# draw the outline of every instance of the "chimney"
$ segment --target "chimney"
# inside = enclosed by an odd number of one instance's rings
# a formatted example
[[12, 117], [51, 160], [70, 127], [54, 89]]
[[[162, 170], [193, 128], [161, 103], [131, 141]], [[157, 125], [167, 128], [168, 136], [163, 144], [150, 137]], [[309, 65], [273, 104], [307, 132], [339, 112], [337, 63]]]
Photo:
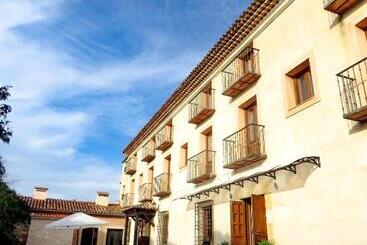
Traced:
[[94, 202], [98, 205], [103, 206], [108, 206], [109, 202], [109, 193], [107, 192], [97, 192], [96, 201]]
[[34, 189], [33, 194], [33, 198], [36, 199], [41, 200], [45, 200], [47, 199], [47, 195], [48, 189], [47, 187], [37, 186], [35, 186]]

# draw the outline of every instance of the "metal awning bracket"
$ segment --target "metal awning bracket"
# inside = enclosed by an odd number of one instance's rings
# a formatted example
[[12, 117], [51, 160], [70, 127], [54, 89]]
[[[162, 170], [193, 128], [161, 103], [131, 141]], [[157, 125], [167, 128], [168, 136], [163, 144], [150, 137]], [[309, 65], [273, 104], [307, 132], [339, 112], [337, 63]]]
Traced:
[[259, 180], [258, 176], [251, 176], [247, 178], [246, 177], [245, 181], [250, 181], [254, 182], [258, 184]]

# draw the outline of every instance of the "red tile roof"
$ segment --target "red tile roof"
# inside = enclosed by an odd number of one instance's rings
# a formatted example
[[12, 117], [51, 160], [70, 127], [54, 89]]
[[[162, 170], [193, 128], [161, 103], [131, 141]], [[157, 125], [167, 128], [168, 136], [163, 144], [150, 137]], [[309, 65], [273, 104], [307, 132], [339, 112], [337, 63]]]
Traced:
[[174, 92], [135, 137], [125, 148], [122, 152], [127, 155], [131, 154], [162, 122], [170, 116], [170, 115], [184, 100], [192, 92], [208, 77], [243, 40], [251, 34], [251, 33], [272, 10], [276, 7], [280, 0], [253, 0], [252, 2], [239, 18], [236, 19], [229, 29], [218, 41], [201, 61], [191, 72]]
[[34, 199], [33, 197], [22, 196], [21, 198], [28, 206], [33, 213], [37, 213], [38, 215], [51, 218], [55, 216], [56, 218], [64, 214], [71, 214], [77, 212], [82, 212], [91, 215], [104, 216], [108, 216], [123, 217], [122, 209], [119, 204], [110, 204], [107, 206], [103, 206], [95, 204], [94, 202], [86, 201], [69, 200], [48, 198], [45, 200]]

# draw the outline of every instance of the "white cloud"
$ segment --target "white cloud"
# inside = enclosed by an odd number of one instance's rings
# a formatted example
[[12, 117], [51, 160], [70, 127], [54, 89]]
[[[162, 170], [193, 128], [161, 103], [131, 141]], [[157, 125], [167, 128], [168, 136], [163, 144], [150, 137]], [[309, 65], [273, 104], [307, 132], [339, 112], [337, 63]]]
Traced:
[[[129, 94], [130, 89], [139, 86], [150, 88], [162, 86], [168, 83], [176, 83], [189, 69], [201, 54], [188, 53], [175, 57], [164, 57], [162, 47], [157, 44], [128, 61], [120, 61], [95, 67], [84, 66], [61, 50], [56, 50], [18, 36], [13, 29], [21, 25], [28, 25], [37, 21], [46, 21], [61, 13], [60, 1], [49, 1], [7, 0], [0, 3], [3, 14], [0, 18], [0, 67], [1, 81], [13, 86], [11, 103], [14, 110], [10, 115], [11, 125], [15, 131], [10, 146], [1, 146], [0, 154], [4, 154], [9, 179], [20, 193], [29, 195], [34, 185], [48, 185], [52, 196], [71, 198], [94, 199], [94, 191], [112, 191], [112, 199], [117, 199], [120, 168], [119, 162], [112, 163], [95, 155], [91, 152], [86, 155], [79, 151], [79, 147], [85, 140], [87, 135], [96, 134], [95, 123], [105, 123], [123, 135], [133, 135], [147, 118], [143, 117], [144, 108], [139, 97]], [[105, 98], [97, 101], [87, 108], [60, 109], [51, 105], [54, 100], [71, 102], [82, 95], [102, 92], [120, 92], [122, 95], [120, 99]]]

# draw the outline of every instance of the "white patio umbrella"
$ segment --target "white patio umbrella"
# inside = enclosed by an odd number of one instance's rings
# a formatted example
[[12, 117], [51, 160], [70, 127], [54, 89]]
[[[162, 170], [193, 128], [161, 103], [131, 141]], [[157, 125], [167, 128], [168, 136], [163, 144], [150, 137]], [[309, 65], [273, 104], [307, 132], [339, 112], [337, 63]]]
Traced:
[[80, 229], [85, 228], [97, 228], [100, 226], [109, 223], [91, 216], [83, 213], [82, 212], [78, 212], [58, 220], [47, 225], [46, 224], [46, 229], [78, 229], [79, 231], [77, 234], [77, 241], [79, 241], [79, 235]]

